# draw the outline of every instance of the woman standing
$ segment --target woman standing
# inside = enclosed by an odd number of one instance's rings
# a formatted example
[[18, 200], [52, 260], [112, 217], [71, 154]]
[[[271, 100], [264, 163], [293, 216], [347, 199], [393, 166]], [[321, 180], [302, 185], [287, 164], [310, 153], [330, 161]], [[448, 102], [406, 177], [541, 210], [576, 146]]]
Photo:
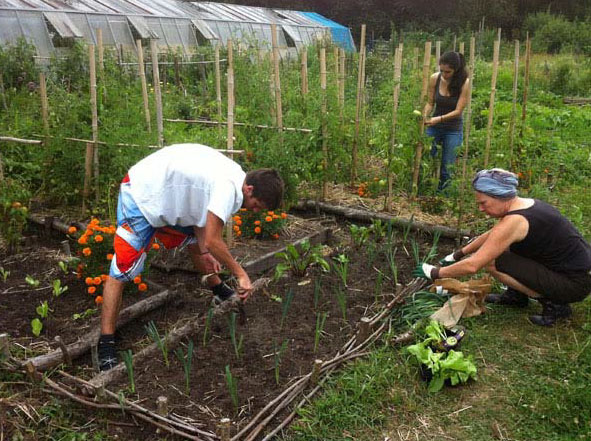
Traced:
[[423, 112], [424, 123], [427, 127], [426, 134], [433, 137], [431, 153], [432, 158], [437, 155], [437, 144], [442, 145], [442, 158], [438, 191], [442, 191], [449, 184], [452, 172], [451, 168], [456, 159], [456, 148], [461, 145], [463, 138], [463, 130], [462, 113], [468, 101], [469, 81], [463, 54], [456, 52], [446, 52], [439, 58], [439, 65], [440, 71], [432, 75], [429, 82], [428, 99]]

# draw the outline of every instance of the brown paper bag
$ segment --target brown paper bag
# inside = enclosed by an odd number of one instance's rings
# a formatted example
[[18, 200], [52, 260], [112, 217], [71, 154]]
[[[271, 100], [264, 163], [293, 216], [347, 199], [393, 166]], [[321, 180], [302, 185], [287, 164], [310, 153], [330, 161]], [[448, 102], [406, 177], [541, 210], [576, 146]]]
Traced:
[[492, 285], [490, 277], [486, 276], [480, 279], [475, 279], [464, 282], [451, 278], [437, 279], [433, 284], [430, 290], [432, 292], [441, 292], [441, 290], [446, 290], [450, 293], [455, 294], [439, 310], [432, 314], [431, 319], [435, 320], [447, 327], [451, 327], [458, 323], [461, 317], [473, 317], [485, 312], [484, 298], [490, 293]]

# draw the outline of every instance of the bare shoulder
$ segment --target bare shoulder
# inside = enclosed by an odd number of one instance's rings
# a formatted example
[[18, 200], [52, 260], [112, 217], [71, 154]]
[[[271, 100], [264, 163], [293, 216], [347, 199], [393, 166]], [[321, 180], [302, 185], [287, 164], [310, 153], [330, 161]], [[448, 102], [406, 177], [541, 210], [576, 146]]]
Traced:
[[526, 237], [529, 229], [529, 223], [523, 215], [519, 214], [512, 214], [503, 217], [492, 230], [498, 235], [509, 237], [511, 238], [513, 242], [522, 240]]
[[430, 82], [435, 83], [437, 79], [440, 74], [439, 72], [437, 72], [433, 73], [430, 77]]

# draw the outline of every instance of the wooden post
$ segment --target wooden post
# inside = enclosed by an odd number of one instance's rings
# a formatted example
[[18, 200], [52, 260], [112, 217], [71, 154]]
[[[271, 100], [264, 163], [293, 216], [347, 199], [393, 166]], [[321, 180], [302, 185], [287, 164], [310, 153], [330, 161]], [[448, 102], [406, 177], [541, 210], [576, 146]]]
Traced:
[[459, 52], [462, 54], [466, 53], [465, 52], [465, 45], [463, 41], [459, 43]]
[[102, 28], [97, 28], [96, 31], [98, 53], [99, 71], [101, 76], [104, 70], [104, 50], [103, 41]]
[[216, 95], [216, 100], [217, 108], [218, 120], [221, 124], [218, 124], [218, 137], [221, 145], [222, 141], [222, 104], [221, 81], [220, 55], [220, 47], [218, 42], [215, 47], [215, 73]]
[[355, 124], [355, 129], [352, 152], [351, 179], [352, 187], [357, 179], [357, 160], [360, 125], [361, 110], [363, 102], [363, 94], [365, 82], [364, 61], [366, 49], [365, 50], [366, 29], [366, 25], [362, 23], [358, 67], [357, 90]]
[[339, 109], [341, 124], [344, 122], [344, 117], [345, 95], [345, 83], [346, 79], [345, 62], [345, 53], [344, 49], [339, 49], [339, 73], [340, 77], [339, 84], [339, 93], [338, 91], [339, 99]]
[[316, 385], [318, 383], [323, 363], [323, 361], [319, 359], [315, 359], [314, 362], [313, 368], [310, 380], [312, 385]]
[[403, 48], [402, 43], [395, 49], [394, 64], [394, 83], [393, 98], [392, 121], [392, 128], [390, 148], [388, 158], [388, 168], [387, 172], [388, 192], [385, 207], [386, 210], [391, 210], [392, 206], [393, 182], [394, 178], [391, 165], [395, 154], [396, 144], [396, 135], [397, 115], [400, 92], [400, 85], [402, 66], [402, 50]]
[[358, 335], [359, 339], [356, 344], [359, 344], [365, 341], [371, 334], [371, 318], [367, 317], [362, 317], [359, 323], [359, 331]]
[[487, 133], [484, 160], [484, 169], [488, 166], [493, 127], [494, 107], [495, 98], [496, 90], [496, 84], [498, 68], [499, 57], [500, 41], [496, 39], [494, 43], [493, 62], [493, 68], [491, 82], [491, 87], [488, 118]]
[[3, 79], [3, 75], [1, 71], [0, 74], [0, 96], [1, 94], [3, 108], [8, 111], [8, 107], [6, 99], [5, 90]]
[[464, 197], [466, 184], [467, 164], [469, 149], [470, 136], [471, 132], [472, 102], [472, 94], [475, 63], [476, 40], [473, 35], [470, 40], [470, 50], [469, 73], [469, 86], [468, 101], [466, 107], [466, 116], [464, 124], [464, 151], [462, 163], [462, 177], [460, 187], [460, 193], [458, 213], [458, 231], [461, 231], [462, 221], [464, 206]]
[[307, 57], [307, 48], [303, 48], [301, 55], [301, 88], [302, 96], [306, 96], [309, 90], [308, 87], [308, 80]]
[[413, 50], [413, 55], [412, 66], [413, 72], [417, 72], [418, 71], [419, 55], [419, 49], [418, 47], [414, 47]]
[[[422, 140], [422, 136], [424, 132], [424, 124], [422, 120], [419, 124], [419, 135], [421, 139], [418, 140], [415, 151], [415, 160], [413, 169], [412, 186], [412, 196], [415, 197], [418, 192], [418, 185], [422, 155], [423, 145]], [[425, 50], [423, 64], [423, 81], [420, 99], [420, 103], [421, 111], [424, 107], [424, 104], [427, 93], [430, 73], [431, 47], [432, 45], [430, 41], [425, 42]]]
[[[40, 72], [39, 77], [40, 93], [41, 101], [42, 119], [43, 123], [44, 133], [47, 136], [49, 133], [49, 122], [48, 113], [49, 115], [46, 81], [44, 73]], [[47, 139], [45, 141], [47, 144]]]
[[275, 23], [271, 24], [272, 40], [273, 74], [274, 80], [275, 101], [276, 121], [276, 125], [280, 133], [283, 129], [282, 108], [282, 102], [281, 89], [280, 74], [279, 51], [277, 39], [277, 28]]
[[527, 34], [526, 39], [526, 43], [525, 66], [523, 92], [522, 110], [521, 121], [520, 134], [520, 138], [522, 138], [525, 127], [526, 119], [526, 112], [528, 95], [529, 83], [530, 66], [531, 50], [531, 39], [529, 38], [529, 34]]
[[157, 407], [157, 413], [161, 416], [167, 416], [169, 412], [168, 409], [168, 398], [165, 396], [158, 396], [156, 401]]
[[337, 46], [333, 46], [334, 69], [334, 75], [336, 99], [337, 104], [340, 108], [340, 76], [339, 49]]
[[158, 147], [163, 147], [164, 143], [163, 130], [163, 121], [162, 98], [160, 84], [160, 80], [158, 58], [158, 52], [156, 40], [152, 39], [150, 41], [153, 75], [153, 83], [156, 107], [157, 124], [158, 142]]
[[[234, 74], [233, 51], [233, 43], [231, 39], [227, 39], [227, 44], [227, 150], [232, 151], [234, 148], [234, 108], [235, 104], [234, 87]], [[232, 217], [226, 223], [226, 243], [228, 247], [231, 247], [233, 243], [233, 238]], [[229, 152], [229, 157], [233, 160], [233, 154]]]
[[92, 161], [94, 153], [94, 143], [86, 143], [85, 166], [85, 170], [83, 191], [82, 214], [84, 215], [87, 209], [86, 205], [90, 192], [90, 185], [92, 178]]
[[441, 41], [436, 41], [435, 56], [435, 62], [437, 66], [439, 64], [439, 60], [441, 56]]
[[322, 142], [322, 151], [323, 155], [322, 164], [323, 173], [322, 184], [322, 200], [326, 200], [328, 193], [327, 171], [328, 167], [328, 134], [327, 111], [327, 95], [326, 91], [327, 87], [326, 47], [320, 47], [320, 75], [321, 97], [321, 120]]
[[96, 69], [95, 58], [95, 46], [90, 44], [88, 48], [89, 52], [90, 87], [90, 100], [92, 115], [92, 130], [93, 152], [93, 172], [95, 196], [95, 202], [98, 203], [100, 198], [99, 193], [99, 151], [97, 142], [98, 140], [98, 119], [97, 96]]
[[231, 423], [230, 419], [226, 418], [222, 418], [218, 426], [219, 436], [221, 441], [230, 441], [230, 433]]
[[514, 164], [513, 158], [514, 146], [514, 137], [516, 117], [516, 108], [518, 87], [519, 67], [519, 60], [520, 44], [519, 40], [515, 40], [514, 72], [513, 73], [513, 85], [512, 106], [510, 124], [510, 145], [509, 162], [511, 169]]
[[177, 88], [181, 88], [180, 69], [178, 55], [174, 54], [174, 64], [175, 80], [175, 84]]
[[0, 357], [3, 357], [7, 359], [11, 357], [10, 348], [10, 339], [9, 334], [5, 333], [1, 333], [0, 336]]
[[146, 77], [145, 71], [143, 51], [141, 38], [136, 41], [138, 60], [138, 66], [139, 74], [141, 82], [143, 103], [147, 130], [151, 133], [151, 120], [149, 106], [149, 102]]
[[454, 33], [453, 40], [453, 49], [452, 49], [455, 53], [456, 49], [457, 39], [457, 35], [455, 34]]

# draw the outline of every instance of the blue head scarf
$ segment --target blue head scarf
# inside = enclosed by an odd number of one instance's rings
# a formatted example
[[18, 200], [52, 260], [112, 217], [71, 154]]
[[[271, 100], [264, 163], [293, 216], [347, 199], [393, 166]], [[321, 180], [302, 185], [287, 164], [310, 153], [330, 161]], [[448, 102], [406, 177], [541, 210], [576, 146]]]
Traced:
[[515, 174], [505, 170], [497, 168], [487, 170], [482, 170], [477, 173], [472, 182], [473, 188], [477, 191], [492, 197], [502, 199], [511, 199], [517, 195], [518, 178]]

